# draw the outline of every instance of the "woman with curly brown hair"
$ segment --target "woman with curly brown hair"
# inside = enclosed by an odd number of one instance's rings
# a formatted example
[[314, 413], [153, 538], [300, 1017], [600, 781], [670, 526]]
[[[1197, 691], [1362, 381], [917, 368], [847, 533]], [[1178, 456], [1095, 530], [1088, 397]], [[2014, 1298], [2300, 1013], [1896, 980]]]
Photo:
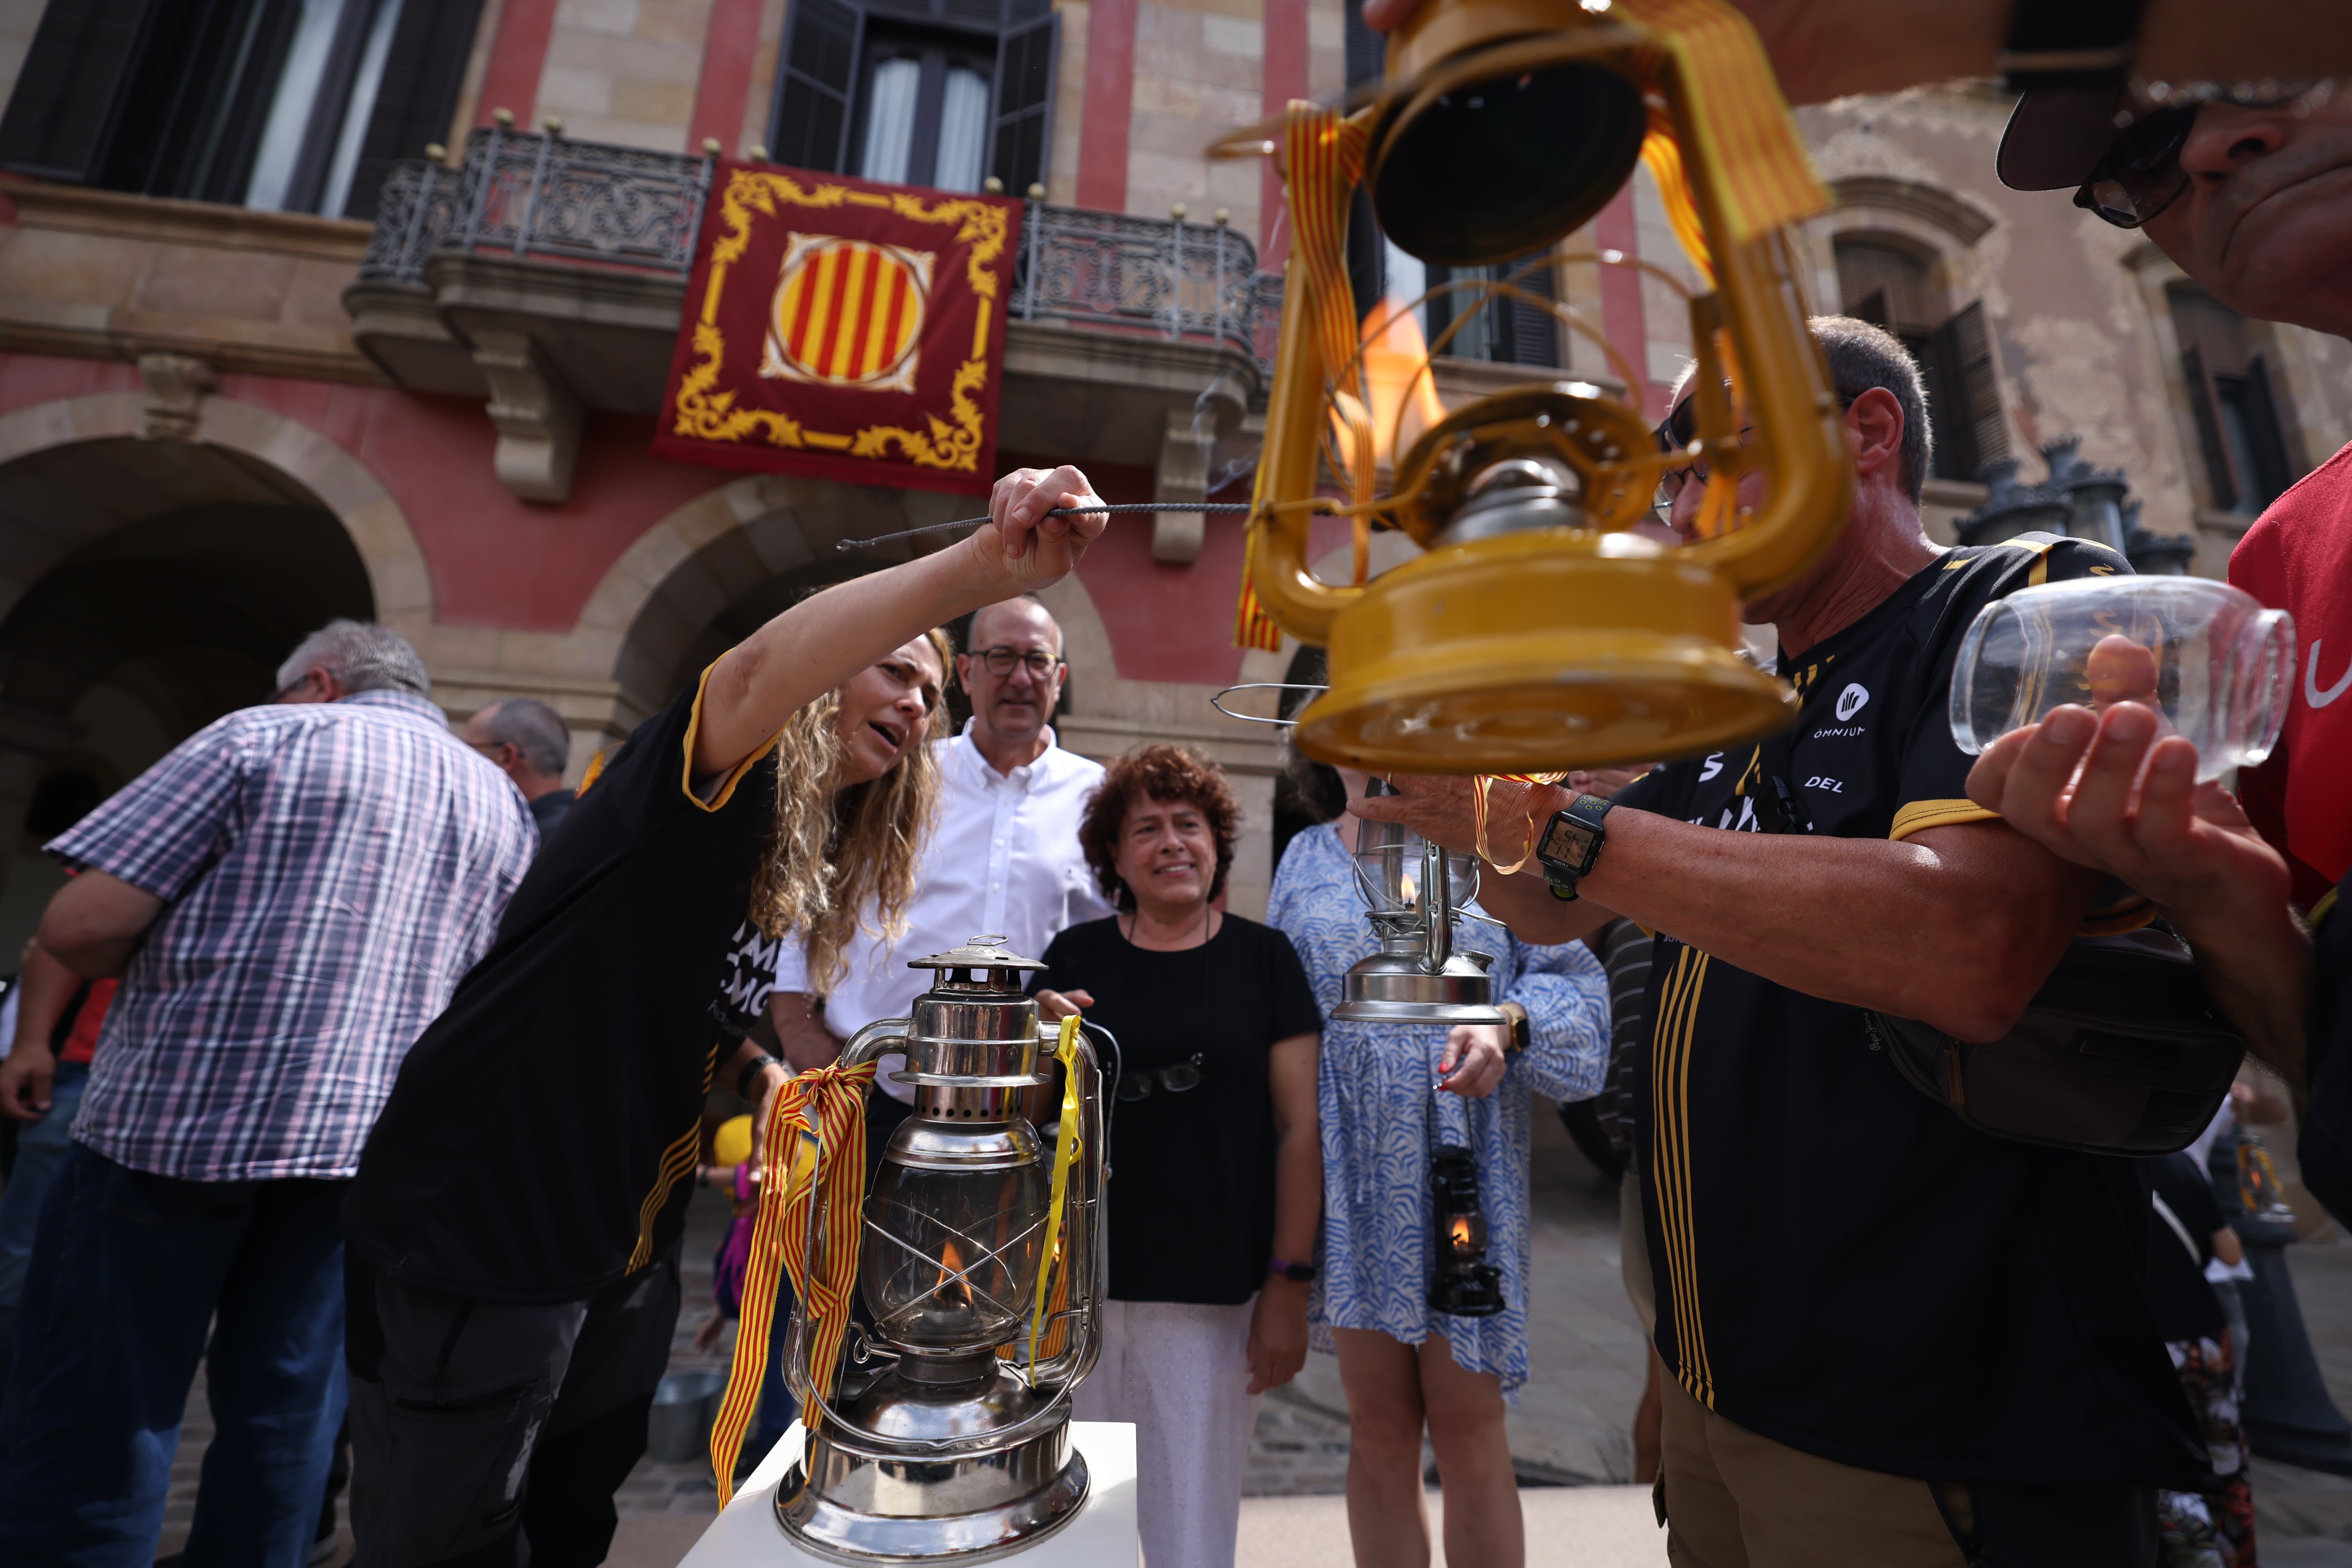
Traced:
[[1282, 933], [1215, 907], [1232, 863], [1241, 812], [1222, 770], [1182, 748], [1154, 744], [1111, 763], [1080, 825], [1081, 845], [1118, 916], [1068, 928], [1047, 947], [1038, 1001], [1053, 1017], [1076, 1010], [1116, 1033], [1123, 1053], [1109, 1134], [1114, 1173], [1108, 1191], [1109, 1291], [1100, 1363], [1075, 1395], [1079, 1418], [1134, 1422], [1138, 1427], [1139, 1519], [1150, 1568], [1229, 1568], [1234, 1560], [1243, 1468], [1260, 1394], [1294, 1377], [1305, 1360], [1307, 1297], [1319, 1212], [1320, 1158], [1316, 1120], [1317, 1055], [1321, 1018], [1297, 955]]

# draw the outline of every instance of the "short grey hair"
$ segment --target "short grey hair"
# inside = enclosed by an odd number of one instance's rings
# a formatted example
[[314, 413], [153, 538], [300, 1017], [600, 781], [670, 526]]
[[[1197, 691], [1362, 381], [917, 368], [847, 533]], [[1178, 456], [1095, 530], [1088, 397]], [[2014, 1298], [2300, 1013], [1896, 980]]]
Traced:
[[[1932, 462], [1934, 436], [1924, 384], [1918, 366], [1898, 338], [1877, 325], [1847, 316], [1815, 316], [1807, 323], [1824, 357], [1837, 397], [1847, 405], [1867, 390], [1880, 387], [1895, 398], [1905, 421], [1899, 452], [1902, 485], [1915, 507], [1921, 501]], [[1685, 365], [1669, 398], [1669, 407], [1678, 402], [1696, 366], [1694, 362]]]
[[561, 777], [569, 763], [572, 732], [556, 709], [541, 700], [525, 698], [499, 700], [481, 710], [475, 717], [491, 744], [513, 744], [536, 773]]
[[429, 698], [431, 683], [424, 664], [413, 647], [396, 632], [374, 624], [339, 617], [304, 638], [276, 672], [280, 693], [300, 683], [313, 668], [324, 668], [349, 692], [394, 689]]

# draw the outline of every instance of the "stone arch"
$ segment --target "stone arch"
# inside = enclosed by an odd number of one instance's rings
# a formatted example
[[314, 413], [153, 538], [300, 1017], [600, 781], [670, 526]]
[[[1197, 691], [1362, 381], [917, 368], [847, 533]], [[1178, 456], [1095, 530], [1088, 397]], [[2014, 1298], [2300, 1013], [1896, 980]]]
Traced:
[[[422, 551], [400, 506], [359, 460], [307, 425], [257, 406], [218, 396], [205, 397], [187, 439], [195, 446], [214, 447], [256, 460], [292, 480], [341, 523], [366, 567], [377, 619], [419, 643], [433, 619], [432, 589]], [[110, 438], [138, 438], [151, 436], [152, 401], [145, 394], [102, 394], [36, 405], [0, 416], [0, 465], [56, 447]], [[53, 536], [13, 554], [0, 578], [0, 616], [46, 570], [105, 531], [99, 527], [77, 535]]]
[[1905, 249], [1929, 266], [1937, 280], [1955, 305], [1983, 296], [1989, 279], [1989, 259], [1979, 247], [1998, 226], [1998, 217], [1967, 195], [1902, 176], [1875, 174], [1848, 175], [1830, 182], [1833, 208], [1809, 226], [1814, 239], [1819, 282], [1816, 296], [1825, 306], [1838, 303], [1835, 245], [1840, 238], [1866, 239]]

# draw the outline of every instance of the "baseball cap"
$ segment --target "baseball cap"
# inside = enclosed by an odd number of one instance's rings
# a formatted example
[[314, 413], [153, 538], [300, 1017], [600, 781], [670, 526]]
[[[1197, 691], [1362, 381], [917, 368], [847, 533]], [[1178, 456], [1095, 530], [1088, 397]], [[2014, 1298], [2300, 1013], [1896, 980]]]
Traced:
[[2089, 180], [2118, 135], [2114, 115], [2122, 91], [2117, 83], [2108, 80], [2087, 85], [2069, 84], [2030, 89], [2022, 94], [2006, 127], [1997, 153], [1996, 173], [2004, 185], [2021, 192], [2075, 188]]

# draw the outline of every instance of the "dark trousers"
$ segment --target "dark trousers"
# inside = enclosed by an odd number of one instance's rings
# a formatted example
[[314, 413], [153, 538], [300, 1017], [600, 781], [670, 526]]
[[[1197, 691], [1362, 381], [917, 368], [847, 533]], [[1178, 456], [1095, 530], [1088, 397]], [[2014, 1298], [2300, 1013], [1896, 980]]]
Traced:
[[404, 1286], [352, 1258], [350, 1268], [353, 1531], [362, 1568], [509, 1568], [527, 1539], [531, 1568], [588, 1568], [604, 1561], [618, 1520], [613, 1496], [646, 1447], [651, 1397], [666, 1366], [681, 1300], [676, 1251], [583, 1300], [541, 1304], [476, 1300]]
[[123, 1568], [152, 1562], [186, 1398], [202, 1359], [215, 1425], [184, 1559], [189, 1567], [298, 1568], [311, 1548], [332, 1442], [344, 1410], [341, 1196], [346, 1183], [311, 1180], [198, 1183], [133, 1171], [75, 1142], [51, 1183], [28, 1270], [13, 1366], [0, 1407], [0, 1563]]

